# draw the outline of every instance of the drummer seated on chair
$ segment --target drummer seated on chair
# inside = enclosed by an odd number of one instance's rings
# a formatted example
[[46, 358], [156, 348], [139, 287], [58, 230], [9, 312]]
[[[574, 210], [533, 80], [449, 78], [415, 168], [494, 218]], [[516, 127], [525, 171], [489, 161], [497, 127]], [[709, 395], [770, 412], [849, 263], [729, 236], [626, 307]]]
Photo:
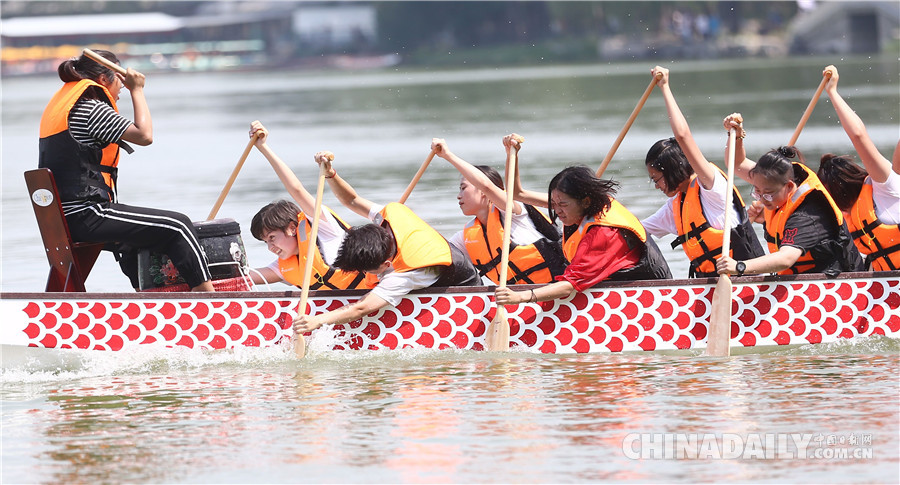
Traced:
[[[57, 185], [66, 220], [73, 242], [104, 243], [115, 252], [123, 273], [128, 276], [133, 288], [139, 289], [138, 252], [144, 248], [167, 254], [193, 291], [215, 291], [206, 256], [190, 217], [178, 212], [124, 204], [120, 202], [116, 183], [121, 148], [131, 153], [130, 144], [149, 146], [153, 140], [152, 120], [144, 92], [145, 76], [132, 69], [120, 74], [90, 58], [83, 55], [62, 62], [58, 68], [59, 77], [64, 84], [53, 96], [43, 112], [40, 125], [39, 167], [50, 169]], [[129, 91], [135, 119], [129, 120], [118, 113], [117, 103], [123, 87]], [[112, 64], [118, 64], [118, 58], [111, 52], [98, 49], [97, 53]]]
[[378, 276], [378, 284], [358, 301], [333, 311], [313, 316], [300, 315], [294, 322], [294, 331], [300, 333], [315, 329], [324, 324], [336, 324], [354, 321], [388, 305], [396, 305], [410, 291], [427, 287], [468, 286], [479, 285], [480, 277], [468, 257], [403, 204], [392, 203], [382, 206], [360, 197], [348, 183], [337, 175], [329, 160], [330, 152], [318, 152], [316, 162], [325, 164], [326, 180], [341, 203], [358, 214], [368, 217], [373, 223], [355, 227], [348, 230], [334, 263], [335, 267], [345, 271], [360, 271]]

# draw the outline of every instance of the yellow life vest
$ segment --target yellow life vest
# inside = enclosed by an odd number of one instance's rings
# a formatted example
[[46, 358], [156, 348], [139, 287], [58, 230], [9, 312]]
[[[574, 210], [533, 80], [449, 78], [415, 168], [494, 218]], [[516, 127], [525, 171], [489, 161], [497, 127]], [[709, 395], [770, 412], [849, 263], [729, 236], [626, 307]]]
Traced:
[[394, 236], [397, 251], [391, 262], [395, 272], [404, 272], [430, 266], [450, 266], [453, 262], [449, 244], [444, 237], [420, 218], [405, 205], [394, 202], [384, 206], [380, 213], [382, 220], [381, 225], [390, 229]]
[[[793, 190], [784, 204], [776, 210], [764, 209], [765, 225], [765, 236], [770, 253], [775, 253], [780, 249], [784, 234], [784, 226], [791, 215], [800, 206], [807, 196], [815, 192], [819, 192], [825, 196], [832, 209], [838, 226], [843, 225], [843, 218], [842, 213], [815, 173], [801, 163], [793, 162], [793, 166], [800, 169], [806, 174], [806, 178]], [[791, 268], [782, 271], [777, 274], [794, 274], [808, 272], [815, 268], [816, 263], [810, 251], [806, 251]]]
[[583, 237], [591, 226], [597, 225], [620, 228], [627, 230], [636, 236], [641, 242], [646, 243], [647, 239], [646, 231], [638, 219], [617, 200], [613, 199], [611, 205], [608, 210], [598, 217], [595, 215], [589, 217], [585, 217], [574, 232], [567, 237], [564, 236], [563, 249], [564, 254], [567, 260], [571, 262]]
[[873, 197], [873, 188], [871, 178], [866, 178], [857, 201], [846, 215], [846, 219], [851, 236], [858, 250], [864, 255], [872, 270], [877, 271], [887, 271], [900, 269], [900, 224], [886, 224], [879, 220], [876, 214]]
[[[349, 272], [328, 266], [324, 260], [317, 244], [313, 253], [312, 278], [309, 289], [372, 289], [377, 283], [377, 277], [360, 272]], [[297, 236], [298, 248], [298, 255], [278, 260], [280, 272], [285, 281], [300, 288], [303, 284], [303, 273], [306, 263], [306, 257], [309, 247], [309, 240], [308, 236], [311, 229], [311, 223], [303, 212], [297, 214], [298, 224]], [[325, 208], [330, 211], [341, 227], [341, 230], [346, 230], [347, 224], [329, 209]]]
[[[486, 276], [499, 285], [499, 267], [502, 257], [503, 225], [500, 210], [493, 206], [484, 225], [475, 217], [463, 230], [466, 252], [481, 276]], [[542, 253], [541, 241], [547, 245], [555, 245], [559, 252], [559, 242], [543, 238], [534, 243], [521, 246], [511, 242], [509, 254], [507, 284], [533, 284], [553, 282], [556, 275], [562, 272], [562, 264], [556, 264], [556, 272], [552, 266], [556, 262], [552, 255], [546, 256]], [[538, 213], [548, 224], [551, 222], [542, 214]]]
[[62, 200], [93, 199], [101, 201], [115, 201], [117, 170], [119, 159], [119, 144], [112, 142], [101, 148], [88, 147], [76, 141], [69, 132], [68, 117], [75, 104], [89, 88], [99, 89], [113, 109], [118, 111], [114, 98], [105, 87], [89, 79], [66, 83], [51, 99], [44, 111], [40, 122], [39, 167], [48, 168], [52, 171]]

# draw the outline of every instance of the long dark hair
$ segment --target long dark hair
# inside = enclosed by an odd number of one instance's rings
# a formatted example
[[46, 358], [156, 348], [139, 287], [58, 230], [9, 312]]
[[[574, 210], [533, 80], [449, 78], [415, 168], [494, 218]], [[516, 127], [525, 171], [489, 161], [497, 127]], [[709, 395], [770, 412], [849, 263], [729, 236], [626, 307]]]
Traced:
[[667, 188], [673, 189], [692, 176], [694, 171], [677, 141], [673, 136], [669, 138], [657, 141], [649, 150], [645, 159], [645, 165], [658, 170], [661, 174]]
[[[555, 190], [563, 193], [576, 200], [581, 201], [588, 197], [590, 203], [584, 212], [588, 215], [602, 214], [610, 207], [620, 183], [614, 181], [596, 177], [594, 171], [583, 165], [566, 167], [551, 180], [548, 190], [548, 202], [551, 198], [551, 193]], [[557, 217], [555, 212], [552, 208], [552, 204], [548, 204], [551, 221], [555, 223]]]
[[[109, 80], [115, 76], [115, 72], [104, 65], [83, 54], [82, 55], [62, 62], [58, 67], [58, 74], [61, 80], [66, 83], [79, 81], [83, 79], [90, 79], [99, 83], [101, 76], [106, 76]], [[109, 51], [100, 49], [93, 51], [101, 56], [116, 64], [120, 63], [116, 55]]]
[[795, 146], [781, 146], [769, 151], [760, 157], [755, 166], [749, 173], [751, 177], [760, 176], [769, 181], [782, 183], [782, 185], [794, 180], [795, 176], [792, 163], [796, 161], [803, 163], [805, 162], [802, 154]]
[[817, 174], [819, 178], [828, 191], [839, 208], [846, 211], [851, 209], [859, 197], [863, 185], [868, 174], [865, 169], [852, 162], [850, 156], [839, 156], [828, 153], [822, 156]]

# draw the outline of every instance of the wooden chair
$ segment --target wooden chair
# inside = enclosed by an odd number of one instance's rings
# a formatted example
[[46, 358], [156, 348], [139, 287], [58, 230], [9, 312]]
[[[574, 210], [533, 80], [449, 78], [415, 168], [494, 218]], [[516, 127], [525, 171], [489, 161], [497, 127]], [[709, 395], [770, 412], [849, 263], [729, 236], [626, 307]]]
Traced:
[[50, 266], [50, 270], [45, 291], [50, 292], [86, 292], [84, 283], [100, 252], [104, 247], [104, 243], [85, 243], [73, 242], [63, 212], [56, 185], [52, 173], [48, 168], [25, 171], [26, 184], [32, 201], [32, 205]]

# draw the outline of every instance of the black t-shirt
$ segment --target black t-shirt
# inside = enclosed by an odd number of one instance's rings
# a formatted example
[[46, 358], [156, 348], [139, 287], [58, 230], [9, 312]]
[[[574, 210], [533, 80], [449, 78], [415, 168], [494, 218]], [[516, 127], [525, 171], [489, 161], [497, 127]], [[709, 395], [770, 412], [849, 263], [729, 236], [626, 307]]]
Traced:
[[821, 192], [815, 191], [807, 196], [788, 218], [781, 236], [780, 246], [791, 246], [802, 250], [804, 254], [820, 244], [826, 240], [838, 240], [840, 227], [837, 223], [832, 207]]
[[828, 273], [846, 271], [858, 271], [864, 269], [861, 257], [852, 242], [844, 225], [838, 225], [834, 212], [825, 195], [815, 190], [806, 196], [804, 200], [787, 219], [779, 246], [791, 246], [802, 250], [804, 254], [811, 253], [816, 266], [808, 272], [819, 273]]

